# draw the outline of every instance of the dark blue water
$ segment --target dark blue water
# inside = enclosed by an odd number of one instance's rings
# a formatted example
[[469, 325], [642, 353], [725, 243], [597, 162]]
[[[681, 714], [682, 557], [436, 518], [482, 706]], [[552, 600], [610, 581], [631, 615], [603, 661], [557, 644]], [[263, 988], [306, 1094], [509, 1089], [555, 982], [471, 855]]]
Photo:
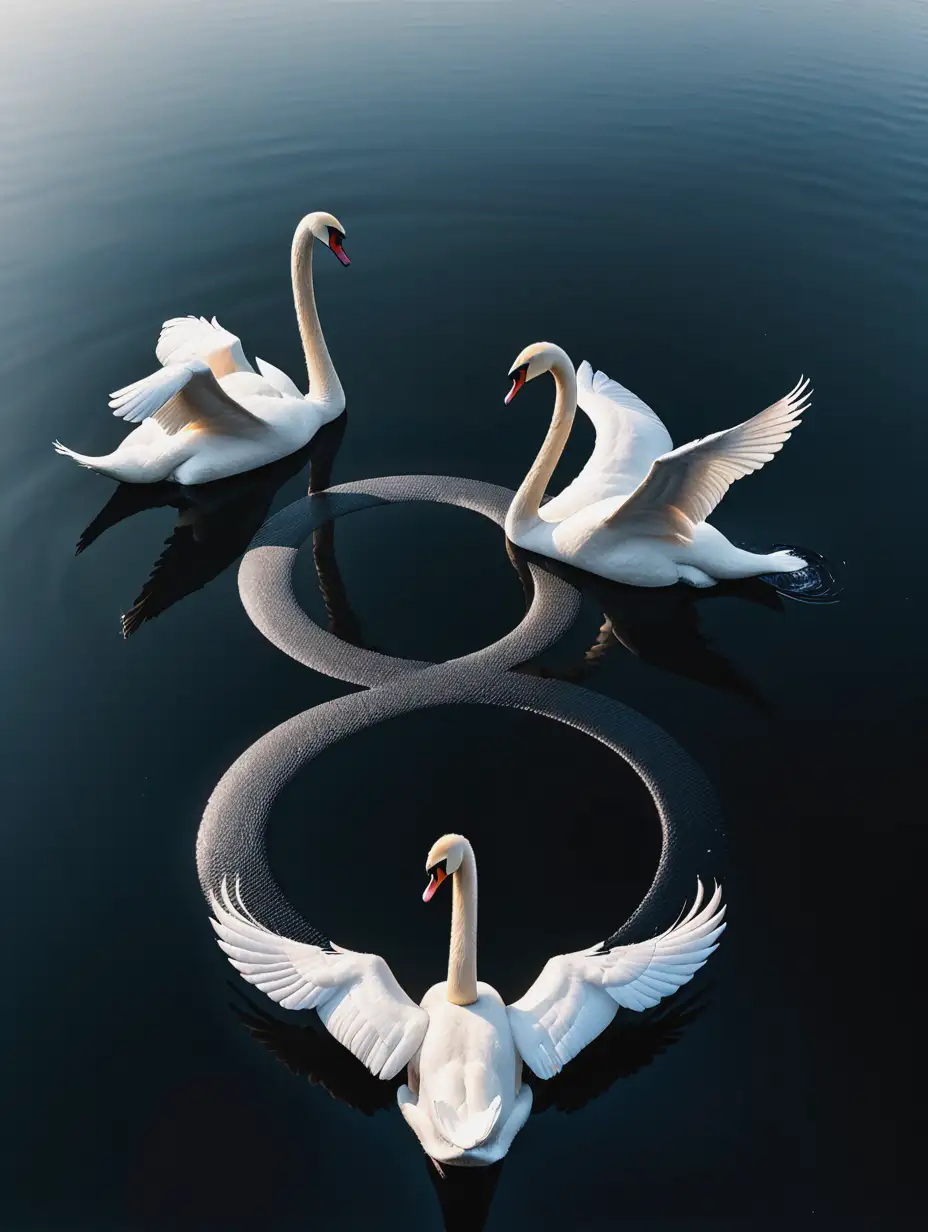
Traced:
[[[505, 372], [523, 345], [547, 337], [619, 378], [655, 406], [678, 442], [742, 420], [810, 374], [817, 390], [806, 423], [767, 471], [732, 490], [714, 521], [738, 541], [805, 543], [846, 564], [846, 598], [837, 607], [767, 606], [731, 596], [619, 604], [584, 683], [639, 708], [673, 734], [711, 775], [726, 807], [730, 928], [703, 981], [704, 1009], [666, 1053], [580, 1110], [534, 1116], [500, 1173], [487, 1228], [909, 1228], [922, 1202], [913, 1083], [920, 1054], [918, 912], [924, 865], [924, 339], [928, 330], [928, 9], [918, 0], [688, 0], [479, 3], [168, 0], [146, 9], [105, 0], [9, 0], [0, 55], [0, 378], [2, 385], [2, 916], [5, 990], [2, 1227], [12, 1229], [441, 1228], [441, 1211], [420, 1149], [394, 1109], [367, 1118], [298, 1079], [250, 1037], [230, 1009], [232, 972], [214, 947], [192, 860], [197, 823], [212, 786], [245, 746], [293, 713], [346, 691], [275, 652], [250, 624], [237, 598], [234, 560], [266, 513], [307, 490], [307, 459], [178, 510], [170, 490], [142, 499], [53, 455], [53, 437], [92, 454], [111, 450], [124, 430], [106, 411], [106, 393], [150, 371], [160, 321], [180, 313], [214, 313], [256, 353], [300, 375], [288, 273], [289, 236], [306, 210], [332, 210], [346, 225], [352, 269], [316, 258], [319, 309], [350, 407], [332, 478], [438, 471], [516, 486], [544, 434], [552, 390], [540, 381], [504, 410]], [[272, 833], [279, 874], [298, 903], [344, 944], [382, 952], [415, 997], [444, 972], [446, 907], [423, 914], [421, 865], [432, 839], [455, 826], [473, 838], [481, 865], [481, 975], [516, 996], [549, 954], [591, 943], [621, 922], [654, 868], [656, 829], [636, 780], [577, 734], [525, 716], [450, 709], [378, 727], [321, 759], [288, 793]], [[368, 511], [338, 522], [321, 564], [343, 634], [394, 654], [445, 659], [493, 640], [520, 618], [524, 600], [500, 532], [465, 511], [421, 506]], [[544, 664], [572, 672], [604, 624], [603, 602], [589, 595], [580, 624]], [[557, 481], [579, 469], [592, 435], [578, 422]], [[309, 552], [297, 579], [311, 611], [324, 614]], [[173, 549], [143, 588], [170, 535]]]

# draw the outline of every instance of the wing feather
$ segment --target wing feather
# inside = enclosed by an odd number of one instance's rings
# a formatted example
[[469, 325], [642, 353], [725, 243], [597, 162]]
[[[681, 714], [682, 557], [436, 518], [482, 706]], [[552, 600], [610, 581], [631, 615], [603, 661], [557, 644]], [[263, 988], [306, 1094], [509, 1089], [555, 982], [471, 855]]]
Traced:
[[588, 950], [551, 958], [527, 994], [506, 1009], [515, 1041], [523, 1060], [537, 1077], [547, 1079], [555, 1075], [610, 1024], [619, 1006], [638, 1011], [649, 1009], [687, 983], [715, 949], [725, 925], [719, 885], [703, 907], [704, 891], [700, 880], [695, 901], [687, 914], [663, 933], [645, 942], [606, 949], [601, 942]]
[[268, 362], [256, 357], [255, 363], [259, 373], [284, 396], [290, 396], [302, 399], [303, 395], [293, 380], [284, 372]]
[[379, 956], [352, 952], [332, 944], [331, 950], [282, 937], [261, 925], [246, 909], [237, 883], [234, 899], [224, 877], [218, 897], [211, 893], [212, 923], [220, 947], [243, 978], [288, 1010], [315, 1009], [329, 1033], [369, 1068], [374, 1075], [386, 1079], [394, 1077], [414, 1056], [423, 1041], [429, 1021], [427, 1012], [416, 1006], [401, 988], [385, 961]]
[[672, 440], [666, 428], [654, 411], [635, 394], [600, 371], [594, 372], [586, 360], [577, 369], [577, 403], [592, 421], [596, 435], [592, 454], [576, 478], [563, 491], [542, 507], [540, 516], [547, 521], [561, 521], [602, 499], [629, 495], [639, 485], [655, 458], [673, 448]]
[[744, 423], [691, 442], [655, 459], [647, 475], [630, 497], [606, 518], [603, 525], [621, 529], [624, 533], [671, 537], [683, 542], [691, 541], [695, 527], [708, 518], [735, 481], [760, 469], [780, 451], [808, 408], [811, 391], [808, 380], [802, 378], [789, 394]]
[[115, 415], [131, 423], [138, 423], [151, 417], [167, 434], [172, 436], [188, 428], [210, 433], [249, 439], [259, 439], [271, 432], [268, 424], [232, 398], [222, 388], [207, 363], [203, 360], [193, 359], [180, 364], [170, 365], [113, 393], [109, 404]]
[[210, 321], [203, 317], [187, 316], [164, 321], [156, 348], [156, 356], [162, 365], [167, 366], [198, 360], [207, 363], [217, 380], [234, 372], [254, 372], [246, 358], [239, 338], [220, 325], [215, 317]]

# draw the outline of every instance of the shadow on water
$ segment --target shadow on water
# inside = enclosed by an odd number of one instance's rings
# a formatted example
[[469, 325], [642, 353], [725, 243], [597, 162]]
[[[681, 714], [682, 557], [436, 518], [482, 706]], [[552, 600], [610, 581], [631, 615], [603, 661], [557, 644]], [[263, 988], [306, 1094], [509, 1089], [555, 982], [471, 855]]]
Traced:
[[[640, 1072], [676, 1043], [708, 1007], [708, 992], [701, 988], [642, 1013], [621, 1010], [611, 1026], [555, 1077], [546, 1082], [530, 1077], [533, 1096], [532, 1116], [551, 1110], [573, 1114], [609, 1090], [619, 1080]], [[405, 1081], [405, 1070], [389, 1081], [380, 1080], [317, 1023], [284, 1019], [269, 1013], [250, 1000], [237, 985], [230, 984], [241, 1004], [232, 1001], [229, 1006], [255, 1041], [263, 1045], [294, 1074], [325, 1090], [331, 1097], [368, 1116], [396, 1106], [396, 1088]], [[444, 1167], [442, 1174], [426, 1156], [426, 1165], [441, 1208], [445, 1232], [480, 1232], [485, 1226], [505, 1160], [487, 1167]]]
[[[309, 462], [308, 492], [322, 492], [330, 486], [333, 467], [346, 430], [347, 414], [323, 427], [311, 443], [302, 450], [268, 466], [210, 484], [185, 487], [171, 482], [148, 485], [120, 484], [77, 541], [76, 555], [90, 547], [106, 530], [142, 512], [170, 506], [178, 510], [178, 522], [133, 604], [122, 616], [122, 633], [127, 638], [184, 598], [207, 586], [240, 558], [268, 516], [278, 491]], [[660, 669], [740, 697], [767, 714], [772, 709], [752, 681], [708, 641], [699, 626], [699, 604], [732, 597], [782, 612], [782, 601], [773, 587], [758, 579], [724, 583], [705, 591], [683, 585], [648, 590], [609, 581], [526, 551], [507, 541], [507, 550], [529, 599], [532, 592], [528, 561], [563, 577], [598, 604], [605, 618], [596, 639], [577, 664], [557, 670], [529, 662], [514, 670], [575, 681], [587, 676], [617, 644]], [[313, 534], [314, 564], [329, 631], [352, 645], [365, 646], [360, 623], [351, 606], [335, 555], [335, 520], [322, 524]]]
[[527, 566], [531, 562], [564, 578], [596, 603], [605, 618], [594, 643], [585, 651], [580, 661], [563, 669], [553, 669], [529, 662], [514, 669], [529, 674], [557, 677], [573, 681], [582, 679], [619, 644], [640, 659], [672, 674], [742, 698], [763, 713], [772, 713], [772, 707], [756, 686], [729, 658], [712, 646], [699, 625], [699, 605], [723, 598], [734, 598], [782, 613], [784, 603], [771, 585], [756, 579], [720, 583], [710, 589], [697, 589], [683, 584], [659, 588], [640, 588], [613, 582], [524, 550], [507, 541], [508, 552], [529, 597], [532, 585]]
[[[120, 484], [99, 513], [83, 531], [75, 548], [78, 556], [108, 529], [147, 510], [171, 506], [179, 512], [177, 523], [136, 599], [121, 618], [123, 637], [128, 638], [145, 624], [214, 580], [239, 559], [267, 517], [278, 491], [309, 462], [309, 492], [320, 491], [329, 486], [334, 463], [346, 429], [346, 414], [322, 428], [309, 445], [287, 457], [259, 469], [208, 484], [189, 486], [168, 482], [153, 484]], [[350, 642], [357, 642], [360, 636], [357, 621], [348, 604], [334, 557], [334, 524], [329, 524], [314, 535], [314, 557], [331, 630]]]

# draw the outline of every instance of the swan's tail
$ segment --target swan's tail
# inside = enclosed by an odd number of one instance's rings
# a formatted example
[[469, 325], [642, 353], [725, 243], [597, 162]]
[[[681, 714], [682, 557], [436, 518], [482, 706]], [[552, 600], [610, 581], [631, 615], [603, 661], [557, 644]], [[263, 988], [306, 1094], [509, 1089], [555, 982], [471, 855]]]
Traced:
[[100, 473], [116, 477], [108, 466], [112, 455], [94, 457], [81, 454], [65, 446], [59, 440], [53, 442], [56, 453], [71, 458], [81, 466]]
[[71, 458], [83, 467], [119, 481], [139, 483], [156, 482], [166, 477], [172, 467], [148, 470], [139, 464], [129, 462], [124, 458], [120, 458], [118, 450], [110, 455], [95, 457], [81, 454], [72, 450], [56, 440], [53, 445], [58, 454]]
[[777, 571], [759, 575], [760, 580], [769, 584], [781, 595], [798, 601], [812, 603], [833, 603], [839, 601], [843, 588], [827, 560], [820, 554], [808, 549], [779, 544], [772, 548], [771, 558], [787, 556], [794, 560], [798, 557], [803, 563], [799, 569], [793, 567], [788, 571]]
[[491, 1135], [499, 1118], [501, 1109], [501, 1095], [497, 1094], [484, 1111], [462, 1118], [457, 1110], [443, 1100], [434, 1100], [433, 1107], [435, 1121], [442, 1136], [453, 1145], [463, 1150], [471, 1150], [485, 1142]]

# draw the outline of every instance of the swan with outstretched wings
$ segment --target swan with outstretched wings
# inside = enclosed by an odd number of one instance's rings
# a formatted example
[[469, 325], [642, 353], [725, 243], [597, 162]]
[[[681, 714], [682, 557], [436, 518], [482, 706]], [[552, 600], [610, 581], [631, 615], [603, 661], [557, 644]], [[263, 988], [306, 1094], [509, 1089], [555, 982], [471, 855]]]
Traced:
[[532, 1109], [532, 1087], [523, 1080], [523, 1065], [542, 1082], [554, 1078], [610, 1025], [620, 1008], [640, 1012], [652, 1009], [692, 979], [715, 949], [725, 925], [720, 886], [706, 898], [700, 881], [691, 908], [661, 934], [634, 944], [616, 945], [611, 937], [584, 950], [551, 958], [526, 993], [508, 1007], [493, 987], [476, 979], [477, 878], [474, 851], [466, 838], [451, 833], [436, 841], [425, 864], [430, 880], [423, 896], [428, 902], [445, 879], [452, 881], [452, 923], [447, 980], [431, 987], [418, 1006], [403, 990], [382, 957], [348, 950], [321, 936], [319, 945], [297, 942], [268, 930], [247, 908], [239, 885], [224, 880], [211, 901], [218, 943], [241, 976], [287, 1010], [314, 1010], [329, 1033], [376, 1077], [388, 1082], [406, 1070], [406, 1081], [396, 1089], [400, 1110], [425, 1151], [438, 1164], [493, 1164], [504, 1157]]
[[[743, 423], [674, 448], [664, 424], [642, 400], [585, 362], [576, 373], [568, 354], [552, 343], [537, 343], [522, 350], [510, 371], [514, 383], [505, 400], [507, 405], [527, 382], [546, 372], [553, 375], [557, 395], [551, 425], [541, 449], [510, 505], [505, 524], [508, 538], [519, 546], [617, 582], [643, 587], [664, 587], [680, 581], [696, 587], [711, 587], [721, 581], [761, 576], [782, 591], [811, 599], [833, 591], [833, 580], [820, 556], [786, 548], [758, 554], [735, 545], [707, 521], [734, 482], [762, 468], [781, 450], [809, 406], [810, 384], [803, 377], [789, 393]], [[583, 470], [563, 492], [544, 503], [545, 491], [568, 439], [578, 404], [587, 412], [597, 432], [594, 450]]]

